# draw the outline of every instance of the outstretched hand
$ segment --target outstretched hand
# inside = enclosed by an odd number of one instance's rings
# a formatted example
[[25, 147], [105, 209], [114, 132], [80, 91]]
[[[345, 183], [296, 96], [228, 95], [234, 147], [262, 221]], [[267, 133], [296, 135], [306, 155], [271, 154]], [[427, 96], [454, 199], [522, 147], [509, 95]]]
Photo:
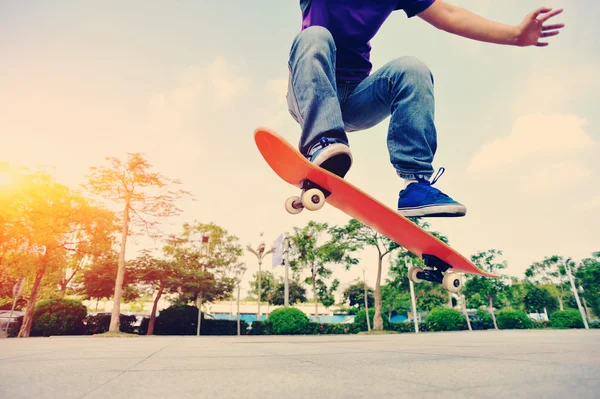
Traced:
[[540, 41], [541, 38], [551, 37], [559, 34], [559, 30], [565, 26], [564, 24], [543, 24], [549, 19], [563, 12], [563, 9], [552, 10], [551, 8], [542, 7], [527, 15], [518, 28], [517, 43], [518, 46], [530, 46], [534, 45], [538, 47], [545, 47], [550, 43]]

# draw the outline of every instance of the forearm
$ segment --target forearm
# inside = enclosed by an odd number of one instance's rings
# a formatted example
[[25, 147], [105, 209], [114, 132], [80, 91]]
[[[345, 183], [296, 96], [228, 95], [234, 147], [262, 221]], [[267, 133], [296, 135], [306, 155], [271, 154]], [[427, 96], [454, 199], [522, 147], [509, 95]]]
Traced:
[[514, 45], [517, 43], [518, 31], [518, 27], [504, 24], [492, 21], [459, 7], [448, 5], [448, 15], [443, 22], [440, 22], [437, 27], [447, 32], [467, 38], [484, 42], [507, 45]]

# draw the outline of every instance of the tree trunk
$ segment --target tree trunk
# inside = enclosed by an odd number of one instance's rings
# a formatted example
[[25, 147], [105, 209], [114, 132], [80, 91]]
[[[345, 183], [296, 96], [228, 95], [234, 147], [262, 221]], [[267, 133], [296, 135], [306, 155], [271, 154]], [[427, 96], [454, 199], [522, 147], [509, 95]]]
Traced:
[[97, 298], [96, 307], [95, 312], [98, 312], [99, 300], [99, 298]]
[[122, 288], [124, 279], [125, 265], [125, 256], [129, 225], [129, 218], [130, 198], [127, 198], [124, 210], [121, 245], [119, 257], [117, 277], [116, 279], [113, 302], [113, 306], [109, 330], [111, 332], [120, 332], [120, 304], [122, 293]]
[[380, 285], [382, 270], [382, 260], [383, 256], [380, 255], [378, 261], [378, 269], [376, 281], [375, 286], [375, 308], [373, 324], [373, 329], [379, 331], [383, 330], [383, 321], [381, 311], [382, 313], [382, 304], [381, 289]]
[[259, 259], [258, 265], [259, 263], [258, 283], [258, 304], [257, 321], [260, 321], [261, 313], [260, 309], [261, 305], [261, 301], [262, 297], [261, 292], [262, 287], [261, 286], [261, 260]]
[[493, 300], [491, 296], [489, 298], [489, 307], [490, 313], [492, 317], [494, 326], [495, 329], [498, 330], [498, 328], [494, 312], [493, 304]]
[[314, 273], [313, 272], [312, 278], [312, 282], [313, 290], [315, 305], [315, 322], [319, 323], [318, 310], [318, 301], [316, 287], [316, 277]]
[[239, 304], [240, 300], [240, 284], [238, 281], [237, 294], [237, 335], [239, 336], [241, 335], [240, 318]]
[[198, 313], [197, 328], [197, 336], [200, 336], [201, 334], [201, 328], [202, 314], [201, 310], [202, 302], [202, 297], [200, 294], [197, 298]]
[[148, 326], [147, 334], [145, 335], [153, 335], [154, 333], [154, 328], [155, 324], [156, 314], [158, 303], [161, 297], [163, 292], [163, 289], [162, 282], [159, 286], [156, 298], [155, 298], [152, 309]]
[[46, 269], [46, 264], [44, 259], [43, 264], [41, 268], [37, 270], [34, 284], [32, 290], [24, 315], [22, 324], [19, 332], [17, 337], [29, 337], [32, 323], [33, 317], [34, 308], [36, 303], [37, 295], [41, 281], [45, 273]]
[[367, 327], [369, 332], [371, 331], [370, 321], [368, 303], [368, 293], [366, 279], [365, 274], [365, 270], [363, 269], [364, 295], [365, 310]]
[[559, 308], [562, 312], [564, 310], [563, 301], [563, 300], [562, 296], [559, 295], [557, 299], [558, 299], [559, 304]]

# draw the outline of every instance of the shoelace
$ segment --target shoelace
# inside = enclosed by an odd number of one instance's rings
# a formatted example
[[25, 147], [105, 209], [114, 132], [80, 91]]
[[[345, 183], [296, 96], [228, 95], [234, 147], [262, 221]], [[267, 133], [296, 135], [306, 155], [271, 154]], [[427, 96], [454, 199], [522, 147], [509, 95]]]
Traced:
[[435, 192], [437, 196], [441, 196], [448, 197], [448, 196], [437, 189], [430, 187], [434, 184], [435, 184], [445, 171], [445, 167], [440, 167], [431, 182], [428, 181], [420, 178], [418, 179], [419, 183], [423, 183], [425, 184], [425, 188], [426, 190], [431, 192]]

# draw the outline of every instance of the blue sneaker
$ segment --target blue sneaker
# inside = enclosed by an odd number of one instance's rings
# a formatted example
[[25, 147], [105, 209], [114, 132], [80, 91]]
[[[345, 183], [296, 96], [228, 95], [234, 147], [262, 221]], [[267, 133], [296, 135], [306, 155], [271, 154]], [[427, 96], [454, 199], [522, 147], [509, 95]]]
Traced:
[[466, 207], [432, 186], [444, 172], [445, 168], [441, 168], [431, 183], [427, 180], [421, 179], [408, 185], [404, 190], [400, 191], [398, 202], [398, 212], [406, 217], [458, 217], [466, 215]]
[[323, 137], [314, 145], [310, 148], [309, 152], [306, 156], [311, 162], [343, 178], [351, 167], [352, 163], [352, 156], [349, 146], [344, 142], [340, 140]]

